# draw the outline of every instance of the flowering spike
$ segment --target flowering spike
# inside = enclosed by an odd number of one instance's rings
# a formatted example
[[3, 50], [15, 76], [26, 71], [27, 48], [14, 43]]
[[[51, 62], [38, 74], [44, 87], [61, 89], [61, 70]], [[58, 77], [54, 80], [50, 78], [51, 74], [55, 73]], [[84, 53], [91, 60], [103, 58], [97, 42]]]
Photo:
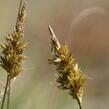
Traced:
[[68, 92], [72, 97], [72, 98], [77, 100], [80, 107], [80, 109], [82, 108], [81, 103], [82, 105], [83, 90], [84, 82], [86, 78], [84, 74], [82, 72], [80, 68], [79, 68], [77, 63], [75, 63], [74, 59], [71, 55], [71, 53], [69, 53], [68, 48], [67, 49], [66, 45], [60, 45], [60, 44], [52, 28], [50, 27], [52, 26], [49, 26], [49, 30], [52, 37], [51, 39], [51, 43], [54, 50], [53, 52], [52, 50], [53, 54], [52, 56], [49, 60], [49, 62], [55, 65], [56, 67], [58, 77], [56, 81], [58, 84], [58, 88], [65, 90], [69, 91]]
[[24, 27], [25, 15], [25, 11], [26, 5], [24, 2], [22, 5], [22, 0], [20, 4], [18, 16], [15, 28], [13, 33], [7, 35], [5, 39], [6, 39], [6, 42], [4, 44], [0, 44], [2, 51], [1, 49], [0, 63], [1, 67], [6, 70], [10, 77], [11, 78], [12, 78], [18, 75], [21, 71], [22, 70], [21, 65], [24, 58], [23, 53], [26, 46], [26, 45], [23, 40], [23, 37], [21, 36], [24, 36]]

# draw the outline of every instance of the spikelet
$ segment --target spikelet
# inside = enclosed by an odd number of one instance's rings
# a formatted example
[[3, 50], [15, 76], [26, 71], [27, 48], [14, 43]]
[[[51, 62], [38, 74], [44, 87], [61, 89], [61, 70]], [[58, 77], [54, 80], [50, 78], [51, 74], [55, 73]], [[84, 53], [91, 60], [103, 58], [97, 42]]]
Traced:
[[24, 3], [25, 4], [21, 5], [20, 4], [19, 11], [16, 24], [14, 29], [13, 33], [7, 35], [5, 39], [6, 39], [5, 43], [4, 43], [0, 45], [1, 47], [0, 63], [1, 67], [6, 70], [11, 80], [14, 76], [15, 78], [22, 70], [22, 62], [24, 58], [24, 57], [23, 53], [26, 46], [26, 44], [24, 42], [24, 30], [25, 14], [25, 10], [26, 4]]
[[50, 63], [55, 65], [56, 67], [57, 73], [58, 71], [57, 75], [58, 77], [56, 81], [58, 84], [58, 88], [65, 90], [67, 90], [69, 94], [74, 98], [72, 99], [77, 99], [78, 103], [79, 103], [80, 109], [82, 108], [81, 103], [82, 105], [83, 89], [84, 83], [86, 78], [84, 74], [82, 72], [80, 68], [79, 68], [77, 63], [75, 63], [75, 59], [71, 56], [71, 52], [70, 54], [66, 45], [60, 45], [60, 44], [52, 28], [50, 27], [52, 26], [49, 26], [49, 30], [52, 37], [51, 39], [52, 51], [53, 54], [51, 58], [49, 58], [49, 61]]

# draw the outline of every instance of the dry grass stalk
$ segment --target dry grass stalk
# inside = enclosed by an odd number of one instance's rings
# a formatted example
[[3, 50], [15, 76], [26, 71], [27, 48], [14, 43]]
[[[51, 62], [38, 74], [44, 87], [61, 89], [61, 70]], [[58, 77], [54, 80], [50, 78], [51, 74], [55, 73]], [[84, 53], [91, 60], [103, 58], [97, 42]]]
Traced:
[[83, 88], [86, 77], [85, 76], [82, 72], [80, 68], [79, 68], [77, 63], [75, 63], [75, 59], [71, 56], [71, 53], [69, 53], [68, 49], [65, 44], [64, 46], [60, 44], [52, 28], [50, 27], [52, 26], [49, 26], [49, 30], [52, 37], [51, 38], [52, 51], [53, 55], [52, 56], [49, 60], [50, 63], [55, 65], [56, 67], [57, 73], [58, 71], [57, 75], [57, 79], [56, 81], [58, 84], [58, 88], [62, 89], [63, 90], [67, 90], [70, 95], [71, 95], [73, 99], [76, 99], [79, 105], [80, 109], [82, 109], [82, 104], [83, 92]]
[[25, 17], [26, 3], [22, 3], [24, 2], [21, 0], [20, 4], [19, 9], [18, 15], [15, 27], [13, 33], [7, 35], [5, 39], [6, 40], [5, 43], [1, 44], [1, 50], [0, 61], [0, 65], [5, 71], [6, 69], [7, 75], [7, 80], [5, 89], [3, 98], [2, 102], [1, 109], [3, 109], [4, 105], [5, 98], [6, 96], [6, 92], [8, 95], [7, 109], [9, 109], [10, 90], [10, 86], [11, 80], [17, 76], [17, 75], [21, 73], [22, 69], [22, 62], [24, 58], [24, 55], [23, 55], [26, 45], [24, 41], [24, 27]]

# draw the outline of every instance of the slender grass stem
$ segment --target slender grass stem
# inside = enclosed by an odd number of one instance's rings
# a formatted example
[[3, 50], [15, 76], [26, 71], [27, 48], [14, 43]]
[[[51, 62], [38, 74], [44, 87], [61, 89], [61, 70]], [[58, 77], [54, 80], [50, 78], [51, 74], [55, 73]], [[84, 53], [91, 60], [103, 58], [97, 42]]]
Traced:
[[3, 109], [6, 96], [8, 87], [9, 79], [9, 75], [7, 75], [7, 78], [6, 85], [3, 97], [1, 107], [1, 109]]
[[77, 96], [77, 100], [79, 107], [79, 109], [82, 109], [82, 105], [78, 97]]
[[8, 94], [7, 101], [7, 109], [9, 109], [10, 105], [10, 76], [9, 78], [8, 87], [7, 96]]

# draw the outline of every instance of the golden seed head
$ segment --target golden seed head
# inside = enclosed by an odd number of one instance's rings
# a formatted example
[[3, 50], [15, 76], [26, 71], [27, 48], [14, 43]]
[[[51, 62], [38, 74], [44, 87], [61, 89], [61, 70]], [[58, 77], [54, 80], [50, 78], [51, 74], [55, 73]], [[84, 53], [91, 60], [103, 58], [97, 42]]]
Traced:
[[0, 45], [1, 47], [0, 63], [0, 64], [7, 72], [10, 77], [11, 78], [12, 78], [16, 76], [22, 71], [22, 67], [21, 67], [23, 59], [24, 59], [24, 57], [23, 53], [26, 46], [23, 40], [24, 30], [25, 13], [25, 12], [25, 3], [20, 7], [17, 20], [15, 28], [13, 33], [7, 35], [5, 39], [6, 39], [6, 42]]
[[58, 77], [56, 81], [57, 81], [58, 85], [59, 88], [64, 90], [68, 90], [69, 94], [75, 99], [77, 99], [77, 96], [78, 98], [82, 103], [83, 88], [85, 79], [86, 79], [85, 75], [83, 74], [80, 68], [79, 68], [77, 63], [75, 63], [75, 59], [71, 56], [71, 53], [69, 53], [68, 49], [65, 44], [65, 46], [63, 46], [61, 45], [55, 35], [55, 37], [54, 36], [55, 34], [54, 33], [52, 28], [50, 26], [51, 31], [50, 32], [52, 36], [51, 40], [52, 48], [53, 55], [52, 56], [49, 60], [49, 62], [55, 65], [56, 67], [57, 72], [58, 70], [57, 76], [58, 74]]

